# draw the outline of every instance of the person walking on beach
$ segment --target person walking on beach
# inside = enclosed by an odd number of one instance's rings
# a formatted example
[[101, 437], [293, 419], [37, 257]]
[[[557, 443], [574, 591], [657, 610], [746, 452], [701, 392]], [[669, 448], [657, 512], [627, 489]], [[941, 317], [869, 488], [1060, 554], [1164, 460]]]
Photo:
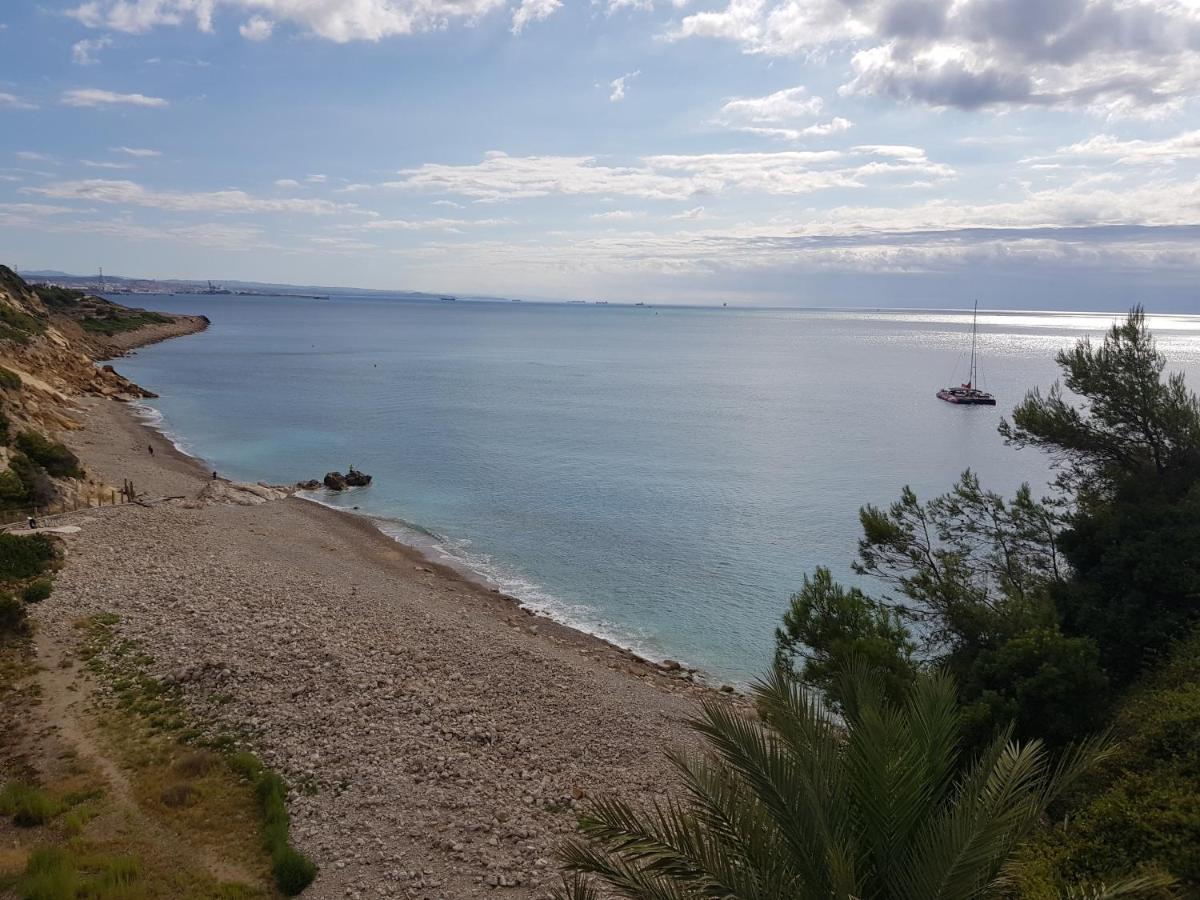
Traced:
[[154, 455], [154, 449], [152, 445], [148, 445], [148, 451], [150, 456], [153, 457]]

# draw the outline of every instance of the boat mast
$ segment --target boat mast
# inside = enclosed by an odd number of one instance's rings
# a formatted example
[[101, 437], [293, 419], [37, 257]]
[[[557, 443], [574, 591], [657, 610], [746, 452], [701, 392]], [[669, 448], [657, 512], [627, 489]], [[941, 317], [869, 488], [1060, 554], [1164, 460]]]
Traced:
[[977, 319], [978, 301], [976, 300], [974, 306], [972, 333], [972, 344], [969, 387], [976, 388], [976, 341]]

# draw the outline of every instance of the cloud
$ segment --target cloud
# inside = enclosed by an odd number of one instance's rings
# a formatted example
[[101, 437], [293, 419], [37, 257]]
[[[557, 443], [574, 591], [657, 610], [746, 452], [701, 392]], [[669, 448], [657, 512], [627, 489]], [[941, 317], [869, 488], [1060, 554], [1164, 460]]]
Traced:
[[64, 105], [79, 107], [91, 107], [96, 108], [115, 105], [129, 105], [143, 107], [160, 108], [170, 106], [167, 100], [158, 97], [148, 96], [138, 93], [117, 93], [100, 89], [77, 89], [67, 91], [62, 94], [61, 101]]
[[134, 168], [134, 164], [127, 162], [95, 161], [84, 159], [80, 161], [85, 167], [120, 170]]
[[590, 219], [600, 221], [630, 221], [644, 216], [644, 213], [627, 210], [614, 210], [602, 213], [593, 214], [589, 216]]
[[274, 182], [275, 186], [284, 189], [296, 189], [302, 186], [300, 182], [294, 179], [286, 178], [278, 179]]
[[159, 157], [162, 155], [160, 151], [146, 148], [134, 148], [123, 146], [109, 148], [110, 152], [123, 154], [139, 158], [148, 158]]
[[562, 5], [561, 0], [521, 0], [520, 4], [513, 14], [511, 32], [515, 35], [519, 35], [527, 25], [533, 22], [544, 21], [557, 11]]
[[609, 98], [610, 102], [619, 102], [625, 98], [626, 92], [627, 82], [632, 79], [640, 75], [640, 69], [623, 75], [611, 81], [610, 86], [611, 91]]
[[707, 218], [705, 207], [698, 206], [669, 217], [674, 220], [695, 220]]
[[434, 230], [456, 232], [469, 228], [481, 228], [496, 227], [514, 224], [513, 220], [505, 218], [478, 219], [472, 220], [441, 218], [421, 220], [391, 219], [373, 219], [362, 224], [345, 226], [347, 229], [369, 231], [419, 231]]
[[31, 151], [16, 151], [14, 154], [17, 158], [28, 161], [37, 161], [46, 162], [53, 161], [51, 157], [43, 153]]
[[306, 177], [305, 181], [309, 183], [318, 184], [324, 183], [328, 180], [326, 174], [311, 174]]
[[1200, 159], [1200, 130], [1193, 130], [1159, 141], [1138, 139], [1122, 141], [1111, 135], [1102, 134], [1060, 149], [1058, 155], [1111, 159], [1118, 163], [1126, 165], [1138, 165], [1172, 163], [1187, 159]]
[[80, 65], [93, 65], [99, 61], [94, 54], [100, 50], [112, 46], [113, 40], [106, 35], [98, 38], [81, 40], [72, 45], [72, 58], [74, 63]]
[[[319, 37], [341, 43], [359, 40], [376, 41], [389, 37], [439, 29], [453, 22], [473, 24], [489, 13], [506, 7], [505, 0], [340, 0], [87, 0], [67, 13], [85, 26], [134, 33], [143, 33], [157, 27], [193, 24], [203, 32], [213, 32], [215, 12], [221, 8], [252, 14], [253, 18], [241, 28], [251, 27], [252, 35], [261, 32], [266, 27], [251, 25], [256, 20], [271, 23], [287, 23]], [[549, 16], [561, 4], [556, 0], [523, 0], [514, 17], [513, 28]]]
[[850, 50], [853, 77], [841, 87], [842, 92], [966, 109], [1011, 105], [1085, 107], [1107, 114], [1146, 114], [1177, 108], [1193, 91], [1200, 72], [1200, 5], [1192, 0], [727, 0], [725, 8], [685, 15], [668, 35], [675, 40], [704, 37], [736, 42], [748, 53], [783, 56]]
[[808, 94], [806, 87], [798, 86], [780, 90], [762, 97], [736, 98], [728, 101], [721, 108], [715, 120], [718, 125], [747, 133], [793, 141], [808, 137], [823, 137], [843, 132], [854, 126], [851, 121], [839, 116], [825, 122], [799, 125], [800, 120], [809, 119], [823, 111], [824, 102], [821, 97]]
[[243, 38], [256, 42], [266, 40], [272, 35], [275, 23], [260, 16], [253, 16], [239, 27], [239, 32]]
[[914, 179], [937, 180], [954, 177], [952, 168], [929, 160], [919, 148], [863, 146], [846, 151], [835, 150], [652, 156], [643, 158], [640, 165], [615, 167], [598, 164], [594, 157], [513, 157], [491, 150], [480, 164], [468, 165], [427, 164], [400, 172], [401, 178], [383, 186], [455, 194], [486, 202], [555, 195], [613, 195], [655, 200], [680, 200], [732, 190], [778, 195], [798, 195], [831, 188], [861, 188], [872, 182], [911, 183]]
[[329, 214], [351, 208], [316, 199], [284, 199], [258, 198], [239, 190], [204, 192], [155, 191], [131, 181], [93, 179], [53, 183], [40, 188], [25, 188], [25, 192], [62, 200], [82, 200], [183, 212], [252, 213], [264, 212], [268, 213], [279, 212], [313, 214]]
[[13, 94], [5, 92], [0, 92], [0, 108], [17, 109], [28, 110], [37, 108], [36, 104], [27, 101]]
[[737, 98], [726, 102], [719, 112], [723, 116], [755, 122], [776, 123], [814, 116], [822, 112], [823, 102], [822, 97], [809, 95], [805, 87], [798, 86], [780, 90], [766, 96], [751, 98]]

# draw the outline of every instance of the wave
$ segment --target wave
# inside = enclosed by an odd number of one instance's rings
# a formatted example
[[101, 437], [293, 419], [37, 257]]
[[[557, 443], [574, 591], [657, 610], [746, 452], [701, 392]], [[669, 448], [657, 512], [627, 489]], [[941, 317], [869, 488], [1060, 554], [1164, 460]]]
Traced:
[[[494, 588], [515, 599], [518, 605], [563, 625], [606, 641], [652, 662], [661, 662], [669, 655], [649, 633], [603, 617], [596, 609], [587, 604], [565, 600], [491, 555], [473, 550], [471, 540], [464, 538], [452, 538], [402, 518], [361, 512], [323, 498], [317, 491], [298, 491], [295, 496], [321, 506], [367, 519], [384, 535], [397, 542], [416, 549], [432, 561], [447, 566], [475, 583]], [[346, 496], [356, 488], [339, 495]]]
[[[397, 516], [383, 516], [352, 509], [342, 504], [329, 502], [317, 491], [300, 490], [295, 493], [296, 497], [336, 511], [365, 518], [389, 539], [416, 549], [432, 561], [449, 567], [470, 580], [489, 588], [496, 588], [515, 599], [518, 605], [563, 625], [613, 644], [651, 662], [660, 662], [672, 655], [659, 644], [651, 633], [604, 617], [594, 607], [582, 602], [564, 600], [506, 564], [485, 553], [472, 550], [472, 542], [465, 538], [453, 538]], [[169, 428], [162, 412], [147, 404], [132, 404], [131, 408], [142, 423], [162, 435], [181, 454], [204, 463], [203, 457], [180, 435]], [[338, 495], [349, 499], [364, 488], [350, 488]]]
[[204, 458], [188, 446], [184, 438], [179, 434], [167, 428], [165, 416], [157, 409], [148, 405], [133, 403], [131, 407], [136, 417], [147, 427], [159, 433], [180, 453], [199, 462], [205, 462]]

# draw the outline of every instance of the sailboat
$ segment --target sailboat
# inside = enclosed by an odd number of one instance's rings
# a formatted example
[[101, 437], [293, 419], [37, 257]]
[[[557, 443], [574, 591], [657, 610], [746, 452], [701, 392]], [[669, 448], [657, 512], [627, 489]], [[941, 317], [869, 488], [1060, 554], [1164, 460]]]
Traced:
[[978, 304], [976, 300], [973, 315], [971, 353], [969, 380], [957, 387], [949, 387], [938, 390], [936, 396], [949, 403], [968, 405], [996, 405], [995, 397], [991, 394], [977, 388], [977, 320]]

